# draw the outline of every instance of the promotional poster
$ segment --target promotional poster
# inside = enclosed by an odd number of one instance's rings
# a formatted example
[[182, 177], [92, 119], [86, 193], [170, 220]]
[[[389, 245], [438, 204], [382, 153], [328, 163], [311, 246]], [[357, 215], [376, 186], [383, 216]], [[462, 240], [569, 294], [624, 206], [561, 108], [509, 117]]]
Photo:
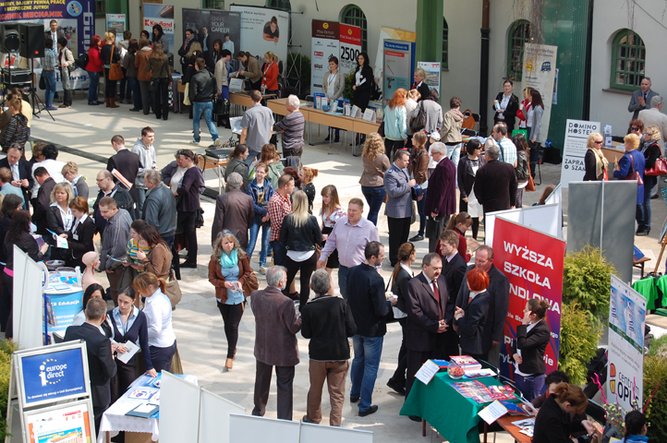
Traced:
[[289, 32], [289, 13], [285, 11], [281, 10], [252, 6], [240, 5], [231, 5], [230, 10], [234, 12], [239, 12], [241, 16], [241, 39], [244, 45], [238, 49], [244, 51], [248, 51], [259, 57], [261, 65], [265, 53], [270, 51], [278, 56], [279, 60], [285, 65], [287, 60]]
[[[329, 72], [328, 60], [332, 55], [338, 58], [340, 50], [339, 35], [339, 23], [319, 20], [312, 20], [311, 61], [311, 93], [319, 92], [323, 92], [323, 82], [325, 74]], [[343, 75], [340, 66], [340, 57], [339, 60], [339, 75]]]
[[65, 291], [52, 292], [47, 288], [44, 294], [44, 304], [45, 308], [44, 321], [44, 329], [47, 336], [51, 337], [54, 332], [64, 335], [66, 328], [72, 324], [74, 318], [83, 308], [83, 290], [79, 287], [70, 287], [70, 289]]
[[19, 380], [22, 380], [22, 394], [24, 407], [47, 403], [82, 396], [88, 393], [86, 366], [82, 348], [78, 346], [74, 348], [49, 351], [48, 348], [42, 348], [43, 352], [31, 355], [19, 355]]
[[440, 98], [441, 82], [441, 62], [427, 62], [421, 61], [417, 63], [417, 67], [421, 68], [425, 71], [426, 75], [425, 83], [429, 86], [429, 88], [436, 91]]
[[609, 403], [618, 405], [626, 412], [633, 410], [634, 403], [641, 407], [643, 400], [643, 369], [644, 335], [646, 308], [646, 300], [638, 293], [616, 276], [611, 275], [611, 290], [608, 341], [608, 357], [607, 398]]
[[345, 75], [347, 75], [355, 70], [357, 66], [357, 57], [362, 49], [362, 32], [360, 27], [339, 23], [339, 44], [340, 48], [339, 57], [339, 71]]
[[24, 414], [27, 431], [27, 442], [32, 443], [48, 443], [52, 442], [65, 443], [92, 443], [95, 438], [92, 427], [94, 423], [93, 411], [90, 410], [88, 401], [80, 401], [28, 412]]
[[123, 32], [127, 29], [126, 18], [126, 14], [106, 14], [106, 26], [105, 31], [111, 30], [115, 31], [116, 35], [116, 43], [120, 43], [123, 39]]
[[212, 50], [215, 41], [220, 40], [223, 49], [228, 49], [232, 54], [232, 60], [241, 47], [241, 13], [218, 10], [200, 9], [192, 9], [184, 8], [182, 11], [182, 18], [183, 28], [181, 31], [184, 37], [185, 29], [192, 29], [195, 33], [195, 37], [202, 45], [204, 52]]
[[175, 30], [174, 11], [174, 6], [154, 3], [143, 3], [143, 29], [149, 32], [149, 33], [153, 39], [152, 29], [154, 25], [158, 24], [162, 27], [164, 34], [162, 38], [162, 42], [165, 53], [171, 53], [176, 52], [174, 49], [174, 34]]
[[544, 106], [539, 142], [543, 143], [547, 138], [550, 120], [551, 108], [554, 96], [554, 89], [556, 74], [557, 46], [526, 43], [524, 47], [523, 60], [522, 83], [523, 88], [530, 87], [537, 90], [540, 94], [543, 100]]
[[563, 267], [566, 243], [561, 240], [500, 218], [495, 220], [493, 249], [494, 253], [494, 265], [508, 278], [510, 286], [509, 306], [504, 329], [504, 342], [501, 346], [501, 373], [510, 377], [514, 372], [513, 364], [510, 360], [517, 335], [517, 326], [521, 324], [528, 299], [536, 298], [548, 301], [549, 307], [545, 319], [551, 331], [551, 337], [545, 352], [546, 374], [557, 369], [559, 354]]
[[568, 119], [566, 125], [560, 183], [563, 188], [567, 188], [570, 181], [583, 181], [585, 170], [584, 159], [587, 148], [587, 137], [592, 132], [600, 132], [601, 128], [600, 122], [594, 122]]
[[384, 40], [384, 70], [383, 95], [386, 100], [389, 100], [397, 89], [402, 88], [409, 90], [412, 83], [415, 64], [415, 43], [395, 40]]

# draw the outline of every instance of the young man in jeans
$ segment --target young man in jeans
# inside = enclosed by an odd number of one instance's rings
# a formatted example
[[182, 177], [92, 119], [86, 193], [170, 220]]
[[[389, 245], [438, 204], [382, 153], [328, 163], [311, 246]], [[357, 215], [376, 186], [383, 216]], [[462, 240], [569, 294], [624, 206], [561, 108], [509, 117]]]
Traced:
[[215, 79], [211, 73], [206, 69], [206, 63], [203, 57], [198, 57], [195, 62], [195, 68], [196, 72], [190, 80], [189, 97], [193, 107], [193, 144], [199, 144], [200, 140], [200, 136], [199, 132], [201, 115], [203, 116], [214, 143], [217, 147], [221, 144], [215, 123], [213, 121], [213, 101], [215, 97], [216, 85]]

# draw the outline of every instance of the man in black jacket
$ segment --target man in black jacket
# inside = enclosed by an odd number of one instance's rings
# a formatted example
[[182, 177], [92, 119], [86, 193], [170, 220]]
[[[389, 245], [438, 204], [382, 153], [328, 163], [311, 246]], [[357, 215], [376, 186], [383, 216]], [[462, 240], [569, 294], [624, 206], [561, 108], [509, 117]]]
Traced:
[[95, 223], [98, 231], [103, 238], [105, 228], [107, 221], [101, 216], [99, 206], [100, 202], [103, 197], [111, 197], [116, 201], [118, 209], [125, 209], [132, 217], [134, 214], [134, 201], [127, 190], [122, 186], [118, 184], [114, 184], [113, 177], [108, 170], [99, 171], [96, 178], [99, 189], [97, 197], [93, 205]]
[[459, 292], [461, 286], [467, 269], [466, 263], [464, 259], [458, 251], [459, 234], [452, 230], [445, 230], [440, 237], [440, 250], [443, 260], [443, 267], [442, 272], [444, 276], [448, 292], [455, 297]]
[[350, 352], [348, 338], [356, 334], [356, 324], [346, 301], [342, 298], [328, 295], [330, 288], [330, 278], [327, 272], [323, 269], [313, 272], [310, 281], [310, 287], [317, 296], [307, 303], [302, 310], [302, 323], [301, 332], [304, 338], [309, 338], [309, 369], [311, 385], [307, 397], [307, 413], [303, 418], [303, 422], [320, 423], [322, 418], [321, 401], [323, 382], [327, 380], [331, 403], [330, 426], [340, 426], [342, 421], [342, 410], [344, 402], [345, 381], [349, 366]]
[[[487, 355], [487, 361], [494, 366], [498, 367], [500, 362], [500, 349], [504, 336], [504, 326], [509, 306], [509, 281], [501, 271], [493, 265], [493, 261], [494, 253], [492, 248], [486, 245], [481, 245], [475, 253], [475, 264], [468, 267], [468, 271], [474, 267], [486, 272], [489, 277], [489, 284], [487, 291], [491, 297], [487, 322], [484, 326], [483, 341], [485, 348], [483, 353]], [[466, 284], [462, 284], [457, 299], [456, 306], [464, 306], [464, 301], [467, 301], [469, 294], [469, 290]]]
[[50, 175], [46, 168], [40, 166], [35, 169], [35, 177], [37, 182], [40, 186], [37, 196], [32, 202], [33, 206], [33, 211], [32, 222], [36, 225], [38, 234], [45, 235], [47, 234], [46, 228], [47, 224], [47, 212], [50, 205], [50, 196], [52, 191], [56, 184], [54, 179]]
[[109, 407], [111, 400], [110, 380], [116, 373], [117, 368], [113, 359], [110, 340], [103, 333], [100, 329], [100, 325], [106, 320], [106, 302], [101, 299], [90, 299], [85, 308], [86, 322], [79, 326], [71, 326], [67, 328], [64, 341], [84, 340], [86, 344], [90, 382], [91, 386], [94, 418], [96, 431], [99, 431], [100, 421], [105, 410]]
[[491, 212], [509, 209], [515, 206], [516, 200], [517, 181], [514, 167], [510, 164], [499, 160], [499, 148], [495, 145], [491, 145], [486, 148], [485, 153], [486, 164], [478, 169], [473, 187], [475, 195], [482, 205], [485, 214]]
[[357, 333], [353, 336], [354, 356], [351, 371], [351, 385], [350, 400], [353, 404], [359, 400], [359, 410], [358, 415], [363, 417], [378, 411], [378, 406], [372, 404], [372, 393], [376, 379], [382, 351], [383, 338], [386, 333], [386, 318], [390, 309], [390, 304], [385, 298], [385, 287], [383, 278], [376, 269], [382, 262], [384, 258], [384, 246], [376, 241], [371, 241], [366, 246], [364, 252], [366, 262], [354, 267], [349, 270], [347, 293], [349, 306], [357, 326]]
[[12, 173], [12, 179], [11, 184], [21, 189], [24, 197], [24, 209], [28, 209], [28, 205], [30, 198], [30, 191], [35, 183], [31, 173], [31, 168], [27, 160], [22, 157], [23, 153], [22, 149], [20, 147], [12, 145], [8, 149], [6, 158], [0, 160], [0, 168], [8, 168]]
[[198, 57], [195, 62], [195, 68], [196, 72], [190, 80], [189, 87], [189, 97], [193, 107], [193, 132], [194, 144], [199, 144], [200, 140], [200, 121], [202, 114], [215, 145], [218, 146], [221, 144], [215, 123], [213, 121], [213, 104], [216, 94], [216, 85], [215, 78], [206, 68], [206, 63], [204, 58]]
[[[126, 148], [124, 138], [120, 135], [114, 135], [111, 140], [112, 147], [116, 153], [108, 159], [107, 166], [107, 170], [111, 173], [115, 168], [130, 184], [134, 185], [141, 163], [139, 155]], [[138, 195], [136, 187], [133, 185], [129, 192], [135, 202], [138, 200]], [[118, 183], [118, 181], [114, 176], [114, 182]]]

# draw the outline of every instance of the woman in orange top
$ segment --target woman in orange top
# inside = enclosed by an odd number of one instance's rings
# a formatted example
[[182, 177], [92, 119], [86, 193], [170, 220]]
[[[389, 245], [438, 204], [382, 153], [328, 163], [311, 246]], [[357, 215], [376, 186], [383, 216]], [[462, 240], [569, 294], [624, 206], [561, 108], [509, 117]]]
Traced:
[[261, 84], [261, 89], [264, 94], [279, 94], [279, 89], [278, 78], [279, 74], [278, 59], [276, 55], [269, 51], [264, 56], [264, 63], [262, 71], [263, 72]]

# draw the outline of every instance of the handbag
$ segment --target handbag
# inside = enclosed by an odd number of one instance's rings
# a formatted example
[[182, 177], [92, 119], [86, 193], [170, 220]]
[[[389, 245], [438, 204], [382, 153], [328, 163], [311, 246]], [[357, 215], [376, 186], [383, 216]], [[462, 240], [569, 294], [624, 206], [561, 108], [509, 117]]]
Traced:
[[255, 291], [259, 288], [259, 285], [257, 277], [254, 271], [252, 271], [248, 274], [247, 274], [242, 285], [242, 290], [245, 297], [249, 296]]
[[528, 163], [528, 182], [525, 188], [526, 192], [532, 192], [536, 191], [536, 188], [532, 174], [531, 168], [530, 167], [530, 163]]
[[178, 281], [175, 277], [173, 269], [170, 272], [168, 279], [165, 284], [165, 295], [167, 295], [171, 302], [172, 310], [175, 309], [176, 305], [181, 301], [182, 297], [182, 292]]
[[191, 102], [189, 96], [189, 83], [190, 82], [186, 83], [184, 89], [184, 93], [183, 104], [186, 106], [191, 106]]
[[109, 80], [113, 81], [122, 80], [124, 77], [120, 63], [112, 63], [113, 55], [115, 50], [115, 46], [112, 46], [110, 53], [109, 68]]
[[638, 185], [642, 185], [644, 184], [642, 176], [635, 170], [634, 165], [634, 157], [630, 152], [631, 167], [633, 172], [629, 173], [625, 180], [635, 180], [637, 184]]
[[43, 76], [43, 72], [40, 76], [38, 85], [40, 90], [45, 90], [46, 88], [46, 83], [44, 75]]
[[650, 177], [658, 176], [662, 176], [667, 175], [667, 161], [664, 157], [660, 156], [655, 162], [653, 167], [645, 170], [645, 176], [652, 176]]

